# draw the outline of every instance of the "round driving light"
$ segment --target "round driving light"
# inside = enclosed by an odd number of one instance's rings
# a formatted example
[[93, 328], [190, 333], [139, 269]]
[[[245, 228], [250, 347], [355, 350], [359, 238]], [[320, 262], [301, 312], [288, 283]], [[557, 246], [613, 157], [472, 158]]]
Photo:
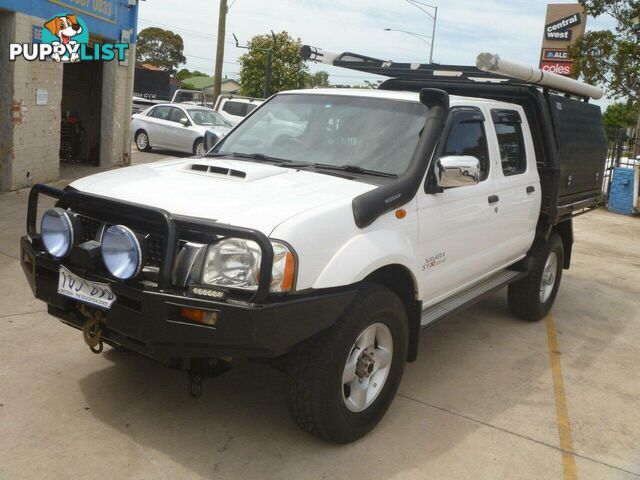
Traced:
[[128, 280], [138, 275], [143, 265], [143, 255], [141, 246], [137, 236], [133, 231], [126, 227], [121, 225], [115, 225], [107, 228], [104, 232], [102, 239], [101, 249], [103, 261], [110, 274], [119, 280]]
[[69, 253], [74, 243], [74, 232], [73, 225], [68, 213], [63, 208], [56, 208], [48, 210], [44, 213], [41, 221], [41, 237], [45, 248], [48, 253], [57, 258], [63, 258]]

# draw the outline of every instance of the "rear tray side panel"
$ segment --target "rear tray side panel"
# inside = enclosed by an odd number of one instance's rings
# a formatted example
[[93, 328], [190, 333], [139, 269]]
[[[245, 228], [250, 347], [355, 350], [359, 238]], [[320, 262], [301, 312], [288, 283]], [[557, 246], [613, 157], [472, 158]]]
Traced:
[[564, 205], [581, 201], [593, 197], [599, 196], [602, 192], [603, 179], [607, 150], [607, 143], [602, 121], [601, 111], [599, 106], [581, 101], [556, 95], [549, 95], [548, 101], [555, 128], [558, 144], [559, 173], [558, 196], [559, 204]]

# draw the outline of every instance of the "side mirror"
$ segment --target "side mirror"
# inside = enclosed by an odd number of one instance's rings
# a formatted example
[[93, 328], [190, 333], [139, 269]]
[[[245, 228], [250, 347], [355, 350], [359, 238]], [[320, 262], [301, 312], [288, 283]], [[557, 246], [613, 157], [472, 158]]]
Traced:
[[208, 130], [205, 132], [204, 139], [204, 150], [207, 152], [212, 149], [219, 140], [218, 136], [214, 133]]
[[189, 121], [186, 117], [182, 117], [179, 122], [181, 124], [185, 127], [190, 126], [190, 122]]
[[450, 188], [475, 185], [480, 181], [481, 172], [479, 159], [472, 156], [449, 156], [442, 157], [436, 161], [435, 168], [435, 173], [437, 186], [443, 188]]

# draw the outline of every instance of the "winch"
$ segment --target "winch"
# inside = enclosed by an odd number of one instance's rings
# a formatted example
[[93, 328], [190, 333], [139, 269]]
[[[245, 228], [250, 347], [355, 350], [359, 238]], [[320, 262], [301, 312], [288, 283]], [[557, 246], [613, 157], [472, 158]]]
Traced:
[[86, 319], [83, 325], [83, 338], [85, 342], [90, 348], [93, 353], [100, 354], [103, 350], [104, 345], [102, 339], [102, 328], [106, 321], [106, 317], [103, 311], [90, 309], [85, 304], [79, 304], [77, 308], [79, 311]]

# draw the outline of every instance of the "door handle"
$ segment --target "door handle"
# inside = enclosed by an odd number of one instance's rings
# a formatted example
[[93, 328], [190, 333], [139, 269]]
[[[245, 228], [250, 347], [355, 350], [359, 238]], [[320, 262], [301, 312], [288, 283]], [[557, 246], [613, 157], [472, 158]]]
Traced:
[[489, 204], [497, 203], [499, 200], [499, 196], [497, 195], [492, 195], [488, 197], [488, 200]]
[[533, 193], [535, 191], [535, 187], [533, 186], [527, 186], [526, 190], [527, 194]]

